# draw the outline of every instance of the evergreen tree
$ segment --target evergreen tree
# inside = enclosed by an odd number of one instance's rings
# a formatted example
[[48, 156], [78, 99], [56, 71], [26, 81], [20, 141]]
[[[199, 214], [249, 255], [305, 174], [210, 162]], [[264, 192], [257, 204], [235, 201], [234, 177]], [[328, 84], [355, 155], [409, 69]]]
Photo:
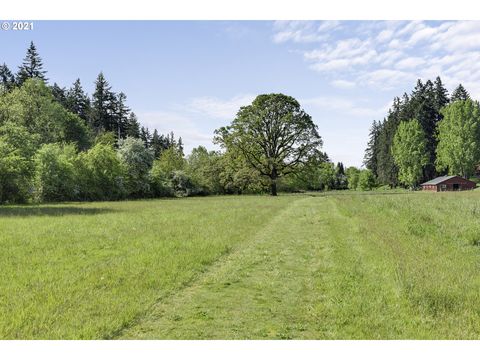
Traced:
[[125, 103], [127, 98], [123, 92], [121, 92], [116, 96], [114, 98], [114, 111], [113, 122], [116, 129], [116, 135], [118, 139], [122, 139], [126, 138], [127, 134], [127, 130], [130, 110]]
[[435, 109], [439, 116], [438, 117], [437, 121], [440, 121], [442, 118], [442, 114], [441, 116], [440, 110], [449, 103], [448, 91], [447, 90], [444, 86], [442, 82], [440, 77], [437, 77], [434, 84], [435, 88]]
[[452, 94], [451, 98], [451, 102], [462, 100], [464, 101], [470, 99], [470, 95], [469, 94], [463, 86], [462, 84], [459, 84]]
[[67, 104], [66, 89], [61, 87], [56, 83], [54, 83], [54, 84], [51, 88], [52, 93], [56, 101], [60, 103], [62, 106], [67, 107], [66, 104]]
[[367, 145], [367, 149], [365, 150], [365, 154], [363, 163], [366, 168], [371, 170], [375, 177], [378, 177], [377, 168], [377, 159], [379, 148], [378, 140], [379, 134], [381, 127], [381, 123], [374, 120], [370, 129], [369, 140]]
[[387, 117], [380, 126], [378, 138], [377, 166], [377, 174], [379, 182], [383, 184], [387, 184], [393, 187], [397, 186], [398, 182], [398, 169], [394, 161], [391, 151], [394, 136], [396, 132], [399, 123], [403, 105], [400, 99], [396, 97]]
[[94, 129], [98, 132], [105, 131], [110, 132], [118, 130], [114, 126], [112, 116], [112, 104], [115, 98], [114, 94], [111, 90], [111, 88], [104, 76], [102, 71], [98, 76], [95, 82], [95, 91], [92, 96], [92, 124]]
[[80, 79], [77, 79], [72, 86], [67, 92], [66, 99], [67, 97], [67, 109], [74, 113], [84, 120], [89, 124], [90, 106], [90, 101], [87, 95], [84, 91], [81, 85]]
[[20, 85], [24, 83], [28, 78], [38, 78], [46, 82], [48, 79], [45, 77], [46, 71], [43, 70], [43, 64], [41, 59], [33, 42], [33, 40], [27, 50], [26, 58], [25, 56], [22, 64], [19, 68], [17, 75], [17, 83]]
[[177, 143], [177, 147], [179, 151], [182, 155], [183, 157], [184, 155], [184, 150], [183, 141], [181, 137], [179, 137], [179, 139]]
[[15, 85], [15, 78], [14, 76], [6, 64], [5, 63], [2, 65], [0, 65], [0, 88], [4, 87], [3, 88], [7, 91], [10, 91]]
[[132, 111], [129, 115], [127, 122], [126, 135], [127, 137], [140, 138], [140, 124], [136, 116]]
[[151, 139], [151, 137], [150, 132], [148, 128], [142, 126], [140, 132], [140, 138], [143, 142], [145, 147], [148, 148], [150, 147]]
[[158, 158], [165, 148], [164, 145], [163, 136], [158, 134], [158, 133], [157, 129], [155, 129], [152, 136], [150, 143], [150, 146], [154, 152], [155, 158]]
[[[436, 176], [435, 165], [436, 153], [435, 155], [436, 141], [435, 132], [440, 113], [436, 109], [436, 94], [434, 85], [429, 79], [419, 90], [417, 86], [411, 96], [411, 100], [414, 111], [413, 118], [417, 119], [422, 127], [426, 138], [427, 146], [428, 160], [423, 170], [423, 179], [426, 180]], [[417, 83], [421, 84], [420, 79]], [[404, 120], [411, 120], [409, 119], [401, 119]]]

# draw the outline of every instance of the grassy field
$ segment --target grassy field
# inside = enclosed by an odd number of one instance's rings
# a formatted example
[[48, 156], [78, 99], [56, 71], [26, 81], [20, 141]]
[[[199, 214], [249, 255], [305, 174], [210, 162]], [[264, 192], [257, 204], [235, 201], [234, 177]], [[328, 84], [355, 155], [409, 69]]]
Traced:
[[480, 192], [430, 194], [426, 193], [355, 193], [345, 192], [325, 195], [216, 197], [145, 201], [0, 207], [0, 339], [95, 339], [99, 338], [194, 339], [361, 339], [433, 338], [480, 339]]

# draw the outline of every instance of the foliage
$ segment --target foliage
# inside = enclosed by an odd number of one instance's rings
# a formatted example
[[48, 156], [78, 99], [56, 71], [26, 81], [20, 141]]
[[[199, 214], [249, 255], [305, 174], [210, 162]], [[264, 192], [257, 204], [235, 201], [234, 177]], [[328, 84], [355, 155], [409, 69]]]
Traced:
[[10, 122], [0, 126], [0, 204], [5, 203], [26, 202], [30, 196], [31, 192], [31, 184], [33, 173], [33, 166], [32, 157], [35, 151], [35, 144], [38, 140], [34, 136], [30, 134], [26, 128]]
[[357, 191], [360, 174], [361, 171], [358, 168], [354, 167], [348, 167], [346, 171], [347, 180], [348, 184], [348, 189], [355, 190]]
[[86, 152], [79, 154], [76, 166], [76, 176], [79, 188], [79, 200], [117, 200], [125, 197], [126, 193], [125, 184], [126, 170], [119, 157], [110, 143], [99, 142]]
[[125, 166], [125, 185], [128, 196], [136, 198], [150, 196], [150, 183], [149, 174], [154, 158], [153, 151], [145, 147], [141, 139], [130, 138], [128, 137], [120, 142], [118, 153]]
[[376, 185], [375, 178], [371, 170], [366, 169], [359, 172], [358, 184], [357, 189], [360, 190], [365, 191], [372, 190]]
[[75, 199], [76, 191], [75, 161], [76, 155], [76, 149], [74, 145], [66, 145], [62, 146], [58, 144], [44, 144], [37, 152], [34, 159], [35, 167], [35, 175], [34, 179], [35, 191], [35, 199], [42, 202], [63, 201]]
[[237, 149], [245, 158], [249, 164], [270, 181], [272, 195], [277, 195], [277, 179], [288, 174], [296, 172], [301, 164], [305, 163], [308, 158], [321, 147], [322, 142], [315, 125], [310, 116], [301, 109], [299, 104], [294, 98], [281, 94], [258, 95], [251, 105], [245, 106], [240, 109], [236, 117], [229, 126], [220, 128], [216, 132], [216, 142], [226, 149], [231, 148]]
[[64, 109], [54, 98], [49, 88], [40, 80], [28, 79], [21, 88], [16, 88], [0, 98], [0, 125], [8, 121], [18, 124], [27, 128], [30, 133], [38, 135], [38, 142], [37, 147], [43, 144], [57, 142], [75, 142], [80, 149], [88, 148], [90, 141], [90, 137], [88, 128], [80, 118]]
[[459, 84], [452, 94], [451, 98], [451, 102], [460, 101], [465, 101], [470, 99], [470, 96], [468, 92], [463, 86], [462, 84]]
[[447, 169], [450, 175], [460, 175], [467, 178], [473, 174], [475, 165], [480, 161], [480, 120], [479, 103], [471, 100], [458, 100], [443, 109], [442, 113], [444, 118], [439, 124], [438, 129], [437, 166], [439, 170]]
[[219, 174], [219, 181], [223, 192], [227, 194], [234, 194], [257, 193], [262, 192], [264, 188], [263, 179], [259, 172], [250, 166], [242, 155], [234, 149], [229, 149], [224, 153], [223, 153], [219, 160], [220, 165]]
[[28, 79], [38, 79], [43, 82], [47, 80], [45, 76], [46, 72], [43, 68], [43, 63], [41, 59], [33, 42], [31, 42], [26, 55], [21, 66], [20, 65], [16, 80], [16, 81], [20, 86]]
[[420, 79], [410, 95], [404, 94], [401, 99], [396, 96], [386, 118], [381, 122], [375, 122], [372, 127], [364, 161], [365, 166], [372, 171], [379, 183], [389, 185], [394, 188], [399, 182], [398, 168], [395, 162], [392, 151], [393, 139], [401, 122], [417, 119], [425, 135], [426, 145], [426, 153], [429, 160], [422, 166], [422, 177], [419, 181], [428, 180], [437, 175], [435, 167], [437, 141], [436, 137], [437, 125], [442, 118], [441, 109], [449, 103], [448, 93], [439, 76], [434, 83], [429, 80], [423, 83]]
[[223, 192], [223, 188], [221, 184], [220, 171], [221, 173], [221, 164], [220, 162], [221, 156], [218, 152], [212, 151], [208, 151], [204, 146], [200, 146], [193, 149], [187, 160], [187, 172], [190, 178], [195, 185], [199, 194], [203, 195], [214, 194], [218, 194]]
[[399, 171], [398, 175], [400, 182], [412, 188], [418, 185], [420, 180], [422, 179], [422, 169], [429, 161], [426, 142], [425, 135], [419, 122], [415, 119], [414, 120], [401, 122], [394, 137], [392, 152], [395, 162], [398, 167]]

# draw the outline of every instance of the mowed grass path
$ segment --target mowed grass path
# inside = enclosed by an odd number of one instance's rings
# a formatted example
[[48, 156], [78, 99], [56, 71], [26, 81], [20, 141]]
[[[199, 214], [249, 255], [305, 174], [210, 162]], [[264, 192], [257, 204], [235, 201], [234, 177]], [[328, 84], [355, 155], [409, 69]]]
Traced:
[[224, 197], [110, 203], [0, 208], [0, 338], [123, 338], [182, 339], [313, 339], [480, 338], [480, 192], [437, 194], [415, 193], [386, 194], [370, 193], [341, 193], [322, 196]]
[[340, 195], [307, 198], [292, 203], [238, 250], [216, 264], [197, 282], [155, 306], [151, 313], [123, 334], [123, 338], [169, 339], [331, 339], [480, 338], [480, 248], [472, 244], [480, 235], [480, 198], [477, 193], [450, 194], [403, 194], [385, 195], [384, 194]]

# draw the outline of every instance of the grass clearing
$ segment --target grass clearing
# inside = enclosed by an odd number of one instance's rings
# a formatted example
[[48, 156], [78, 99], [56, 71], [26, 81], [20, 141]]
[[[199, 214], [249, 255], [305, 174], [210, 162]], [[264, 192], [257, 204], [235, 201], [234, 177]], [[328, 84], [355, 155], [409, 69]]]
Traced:
[[0, 244], [3, 250], [0, 259], [0, 338], [266, 339], [480, 339], [480, 191], [461, 193], [335, 193], [317, 196], [243, 197], [221, 197], [105, 203], [55, 205], [35, 207], [0, 207]]

